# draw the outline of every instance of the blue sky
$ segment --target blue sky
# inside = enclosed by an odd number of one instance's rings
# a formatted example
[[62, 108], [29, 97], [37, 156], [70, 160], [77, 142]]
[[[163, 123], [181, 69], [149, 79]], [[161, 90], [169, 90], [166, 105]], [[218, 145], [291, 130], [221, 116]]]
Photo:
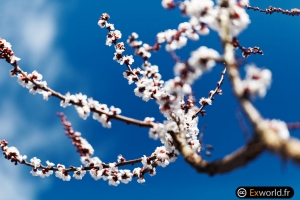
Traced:
[[[146, 103], [133, 94], [134, 85], [128, 85], [122, 74], [125, 68], [112, 60], [114, 49], [105, 45], [106, 30], [96, 25], [100, 15], [106, 11], [111, 17], [110, 22], [115, 24], [115, 28], [122, 32], [122, 41], [126, 41], [128, 35], [137, 31], [140, 40], [150, 44], [154, 44], [156, 34], [167, 29], [177, 28], [178, 24], [189, 19], [180, 15], [179, 10], [167, 11], [162, 8], [160, 0], [149, 1], [129, 0], [76, 1], [72, 0], [59, 1], [33, 0], [29, 4], [21, 0], [12, 0], [1, 3], [2, 13], [0, 20], [0, 36], [10, 42], [16, 55], [21, 58], [20, 65], [24, 71], [31, 72], [35, 69], [43, 75], [49, 86], [63, 94], [67, 92], [76, 93], [81, 92], [99, 101], [122, 109], [122, 114], [133, 118], [142, 119], [148, 116], [162, 122], [164, 119], [154, 101]], [[53, 176], [43, 179], [31, 176], [29, 168], [21, 165], [15, 166], [4, 159], [0, 159], [0, 197], [5, 200], [62, 199], [100, 198], [149, 199], [178, 199], [189, 198], [206, 200], [211, 199], [237, 199], [234, 192], [238, 186], [263, 186], [282, 185], [294, 187], [295, 193], [294, 199], [300, 198], [299, 168], [291, 162], [284, 163], [274, 154], [266, 152], [250, 164], [227, 174], [211, 177], [205, 174], [199, 174], [180, 158], [165, 168], [157, 168], [157, 175], [153, 177], [147, 175], [145, 184], [138, 184], [135, 179], [128, 185], [121, 184], [117, 187], [110, 186], [103, 180], [95, 181], [87, 174], [81, 182], [74, 179], [67, 183]], [[15, 146], [30, 158], [35, 156], [41, 159], [44, 164], [46, 160], [71, 166], [80, 166], [80, 160], [69, 140], [65, 135], [59, 119], [55, 116], [56, 112], [64, 111], [76, 130], [94, 146], [96, 156], [105, 162], [115, 162], [119, 153], [129, 160], [151, 154], [159, 143], [148, 138], [148, 129], [125, 124], [117, 121], [112, 121], [112, 129], [106, 129], [90, 117], [86, 120], [81, 120], [72, 106], [64, 109], [59, 106], [59, 100], [51, 98], [46, 103], [40, 95], [32, 95], [9, 76], [10, 66], [2, 60], [0, 64], [0, 87], [2, 95], [0, 102], [1, 139], [6, 139], [11, 146]], [[246, 47], [259, 46], [264, 52], [263, 56], [253, 55], [246, 59], [246, 63], [254, 63], [259, 67], [265, 67], [271, 70], [273, 75], [272, 85], [265, 98], [256, 100], [255, 104], [264, 117], [278, 119], [288, 122], [300, 120], [299, 92], [298, 88], [300, 72], [299, 51], [300, 18], [276, 14], [268, 15], [258, 12], [248, 11], [252, 23], [239, 37], [241, 44]], [[204, 157], [210, 160], [221, 158], [244, 144], [245, 140], [237, 122], [234, 111], [238, 106], [226, 77], [222, 87], [224, 95], [216, 97], [213, 105], [207, 108], [207, 116], [199, 118], [199, 127], [207, 125], [204, 136], [204, 143], [214, 145], [211, 158]], [[212, 31], [209, 36], [201, 36], [198, 42], [189, 41], [187, 46], [177, 52], [181, 59], [187, 59], [192, 51], [203, 45], [221, 51], [221, 45], [216, 33]], [[204, 75], [194, 85], [195, 95], [198, 99], [206, 95], [220, 78], [221, 66], [216, 66], [211, 72]], [[174, 77], [173, 70], [174, 62], [162, 47], [160, 52], [152, 54], [150, 63], [158, 65], [164, 81]], [[283, 1], [250, 1], [251, 5], [266, 8], [270, 5], [285, 9], [300, 8], [300, 2], [287, 0]], [[134, 67], [139, 67], [142, 61], [139, 57], [135, 57]], [[291, 136], [299, 137], [300, 131], [292, 131]], [[127, 46], [126, 54], [133, 54], [132, 50]], [[236, 51], [237, 55], [241, 56], [240, 52]], [[242, 75], [245, 70], [241, 67]]]

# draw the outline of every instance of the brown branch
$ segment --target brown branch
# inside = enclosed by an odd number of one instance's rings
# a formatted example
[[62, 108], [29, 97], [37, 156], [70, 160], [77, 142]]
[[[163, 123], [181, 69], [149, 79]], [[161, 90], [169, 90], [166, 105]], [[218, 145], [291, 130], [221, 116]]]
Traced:
[[[34, 170], [41, 169], [42, 169], [44, 174], [49, 171], [60, 171], [58, 167], [51, 167], [45, 166], [41, 164], [37, 167], [33, 164], [26, 161], [25, 159], [20, 162], [17, 158], [18, 155], [15, 153], [10, 153], [8, 154], [4, 152], [8, 149], [7, 148], [8, 142], [4, 140], [0, 140], [0, 146], [6, 159], [10, 160], [12, 162], [16, 165], [19, 163], [33, 168]], [[114, 166], [117, 167], [128, 165], [132, 165], [138, 163], [139, 163], [143, 160], [140, 158], [138, 159], [130, 160], [119, 163], [118, 163]], [[69, 172], [73, 172], [77, 171], [77, 167], [69, 166], [71, 167], [63, 169], [63, 173], [67, 176]], [[159, 164], [155, 161], [157, 157], [155, 156], [149, 156], [148, 159], [152, 161], [154, 161], [151, 165], [154, 169]], [[94, 169], [100, 170], [99, 169], [99, 167], [95, 166], [87, 166], [85, 167], [81, 167], [82, 170], [87, 171]], [[142, 172], [141, 170], [142, 175], [146, 174], [147, 172], [151, 172], [152, 169], [148, 168], [142, 168]], [[108, 164], [102, 163], [102, 168], [106, 169], [111, 167]], [[135, 174], [131, 177], [136, 177], [139, 176]]]
[[255, 130], [254, 138], [243, 147], [219, 160], [210, 162], [204, 160], [194, 151], [188, 146], [184, 131], [181, 127], [183, 127], [179, 119], [175, 114], [170, 115], [177, 124], [179, 128], [179, 133], [169, 132], [172, 136], [175, 147], [182, 155], [187, 162], [199, 172], [204, 173], [202, 172], [212, 175], [219, 173], [225, 173], [245, 165], [258, 156], [266, 149], [274, 152], [280, 155], [284, 158], [289, 158], [298, 163], [300, 163], [300, 141], [295, 139], [283, 140], [271, 129], [266, 121], [262, 118], [257, 110], [244, 94], [238, 70], [238, 65], [236, 62], [233, 50], [232, 41], [228, 24], [229, 24], [230, 16], [229, 12], [226, 7], [226, 0], [224, 0], [224, 7], [221, 7], [220, 15], [224, 17], [220, 18], [221, 29], [220, 36], [221, 36], [224, 52], [224, 57], [225, 65], [228, 70], [229, 77], [233, 87], [235, 96], [237, 97], [243, 109]]
[[230, 39], [231, 37], [228, 24], [229, 24], [229, 11], [225, 8], [221, 8], [222, 16], [228, 16], [220, 18], [221, 28], [221, 39], [223, 44], [225, 64], [228, 69], [229, 78], [232, 84], [234, 91], [235, 96], [236, 96], [240, 103], [242, 108], [254, 129], [255, 131], [254, 137], [257, 138], [259, 143], [262, 142], [265, 147], [269, 150], [283, 157], [284, 158], [288, 158], [299, 164], [300, 164], [300, 141], [297, 139], [292, 138], [292, 139], [285, 140], [279, 137], [279, 136], [269, 125], [267, 121], [263, 119], [258, 111], [251, 102], [247, 99], [245, 95], [242, 87], [241, 80], [238, 70], [238, 66], [236, 62], [232, 46]]
[[[220, 79], [217, 83], [217, 85], [214, 91], [213, 91], [209, 93], [209, 98], [210, 100], [214, 100], [214, 96], [217, 94], [222, 94], [222, 90], [220, 89], [222, 84], [224, 80], [224, 76], [226, 72], [226, 67], [225, 67], [221, 74], [221, 78]], [[203, 110], [207, 104], [202, 104], [201, 106], [192, 117], [193, 120], [199, 113], [203, 116], [205, 113], [205, 111]]]
[[[187, 142], [185, 135], [183, 130], [178, 130], [181, 132], [177, 133], [171, 131], [169, 132], [173, 139], [174, 144], [176, 148], [182, 155], [187, 163], [188, 163], [200, 173], [207, 173], [211, 175], [226, 173], [235, 169], [241, 167], [245, 165], [257, 157], [262, 153], [265, 148], [264, 143], [260, 142], [256, 138], [247, 143], [245, 146], [226, 156], [222, 159], [210, 162], [203, 159], [198, 153], [191, 149]], [[177, 124], [179, 128], [181, 127], [179, 118], [174, 115], [171, 115], [173, 119]]]
[[[138, 158], [138, 159], [129, 160], [122, 162], [116, 164], [117, 167], [128, 165], [135, 165], [133, 164], [140, 163], [142, 160], [142, 158]], [[156, 158], [156, 156], [151, 156], [147, 158], [150, 160], [155, 160]]]
[[[210, 175], [221, 174], [229, 172], [246, 165], [251, 161], [257, 158], [264, 150], [264, 145], [261, 143], [256, 142], [258, 141], [251, 141], [249, 143], [232, 153], [219, 160], [213, 161], [214, 162], [210, 162], [203, 160], [202, 160], [198, 163], [196, 162], [194, 166], [198, 172], [204, 173], [208, 173]], [[193, 157], [190, 158], [193, 159]]]
[[300, 165], [300, 142], [299, 140], [295, 138], [291, 138], [287, 140], [284, 140], [279, 137], [273, 130], [267, 127], [262, 126], [257, 130], [261, 137], [261, 139], [266, 146], [268, 150], [279, 155], [284, 159], [290, 159], [299, 165]]
[[[121, 163], [117, 163], [116, 166], [117, 167], [128, 165], [131, 165], [142, 162], [141, 161], [141, 159], [136, 159], [132, 160], [129, 160]], [[58, 168], [56, 167], [48, 168], [47, 166], [40, 165], [40, 166], [35, 168], [40, 169], [45, 169], [54, 171], [58, 171]], [[70, 166], [70, 168], [65, 168], [64, 172], [72, 172], [76, 171], [76, 167]], [[22, 162], [16, 161], [20, 164], [23, 164], [30, 167], [34, 167], [34, 165], [24, 160]], [[91, 166], [87, 167], [82, 167], [82, 169], [88, 171], [92, 169], [99, 169], [99, 167], [94, 166]], [[109, 165], [104, 163], [102, 165], [104, 169], [109, 168]], [[156, 156], [155, 156], [148, 157], [152, 160], [155, 160], [156, 158]], [[153, 166], [157, 166], [157, 163], [156, 165]]]
[[210, 162], [203, 159], [184, 142], [185, 139], [180, 137], [179, 134], [174, 133], [170, 133], [174, 141], [174, 145], [180, 152], [183, 156], [185, 160], [189, 164], [200, 173], [206, 173], [210, 175], [221, 174], [229, 172], [234, 170], [240, 167], [244, 166], [256, 158], [264, 151], [265, 147], [262, 142], [258, 142], [257, 140], [252, 140], [244, 146], [232, 153], [219, 160], [214, 161]]
[[237, 48], [241, 50], [242, 52], [242, 56], [247, 58], [249, 56], [252, 54], [258, 54], [263, 55], [263, 51], [259, 48], [261, 47], [254, 46], [253, 48], [251, 47], [246, 48], [240, 45], [239, 40], [238, 38], [234, 37], [232, 40], [232, 44], [234, 48]]
[[[138, 120], [124, 116], [120, 115], [110, 114], [101, 110], [98, 110], [94, 108], [90, 108], [90, 111], [97, 113], [100, 115], [104, 114], [108, 116], [109, 119], [113, 119], [117, 120], [122, 121], [128, 124], [132, 124], [137, 125], [141, 127], [145, 127], [152, 128], [153, 126], [152, 124], [148, 123]], [[40, 86], [40, 85], [36, 80], [32, 79], [30, 79], [26, 73], [18, 66], [17, 62], [16, 62], [12, 64], [14, 67], [13, 71], [20, 73], [27, 79], [31, 82], [38, 88], [45, 91], [53, 93], [50, 95], [56, 97], [64, 102], [66, 99], [66, 97], [58, 92], [55, 91], [49, 87], [45, 86]], [[81, 102], [75, 102], [71, 100], [72, 101], [68, 102], [74, 105], [82, 107], [83, 106]]]
[[300, 9], [296, 8], [294, 8], [290, 10], [283, 10], [282, 8], [278, 8], [270, 6], [268, 7], [270, 8], [265, 9], [261, 9], [258, 7], [253, 7], [249, 5], [247, 5], [246, 8], [252, 10], [266, 13], [267, 14], [277, 13], [281, 13], [285, 15], [295, 16], [299, 16], [300, 14]]
[[300, 121], [292, 123], [288, 123], [287, 126], [290, 131], [291, 130], [296, 130], [300, 128]]
[[[66, 97], [63, 95], [46, 86], [42, 86], [39, 82], [36, 81], [34, 77], [29, 77], [19, 66], [17, 62], [14, 57], [14, 53], [10, 47], [6, 47], [3, 42], [1, 38], [0, 39], [0, 59], [4, 59], [10, 64], [14, 67], [11, 71], [11, 75], [15, 75], [15, 77], [18, 73], [22, 74], [23, 78], [24, 81], [33, 83], [36, 90], [40, 89], [47, 92], [51, 92], [51, 96], [54, 96], [63, 101], [66, 101]], [[104, 114], [108, 116], [108, 120], [110, 119], [114, 119], [125, 122], [128, 124], [132, 124], [137, 125], [142, 127], [146, 127], [150, 128], [154, 126], [150, 123], [147, 123], [142, 121], [116, 114], [111, 114], [102, 110], [98, 110], [90, 107], [90, 111], [97, 113], [100, 115]], [[83, 106], [82, 102], [75, 102], [72, 100], [68, 102], [70, 103], [77, 106], [83, 107]], [[125, 62], [129, 70], [131, 70], [131, 69], [130, 65], [126, 62]]]

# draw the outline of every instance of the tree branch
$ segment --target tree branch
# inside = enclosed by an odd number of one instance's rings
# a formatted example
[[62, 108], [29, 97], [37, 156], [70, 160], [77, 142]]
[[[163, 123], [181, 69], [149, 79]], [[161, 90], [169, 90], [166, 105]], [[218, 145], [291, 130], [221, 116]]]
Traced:
[[[119, 115], [111, 114], [102, 110], [98, 110], [90, 107], [90, 111], [97, 113], [100, 115], [104, 114], [108, 116], [109, 119], [113, 119], [117, 120], [122, 121], [128, 124], [132, 124], [137, 125], [141, 127], [146, 127], [151, 128], [154, 126], [150, 123], [149, 123], [131, 118], [125, 116]], [[15, 63], [11, 64], [15, 67], [14, 68], [13, 70], [15, 74], [16, 72], [20, 73], [27, 79], [31, 82], [38, 88], [47, 92], [51, 92], [51, 96], [54, 96], [63, 101], [67, 100], [66, 99], [66, 97], [58, 92], [56, 91], [55, 91], [49, 87], [45, 86], [41, 86], [36, 80], [32, 79], [21, 69], [17, 63], [16, 61]], [[82, 103], [80, 102], [75, 102], [71, 100], [69, 103], [70, 103], [77, 106], [83, 107]]]
[[221, 34], [220, 34], [223, 46], [224, 52], [224, 56], [225, 64], [228, 70], [229, 78], [232, 84], [234, 91], [235, 95], [239, 101], [243, 110], [251, 123], [255, 131], [255, 137], [257, 137], [259, 142], [261, 142], [265, 145], [267, 149], [275, 153], [276, 153], [284, 158], [288, 158], [292, 159], [296, 163], [300, 164], [300, 141], [296, 139], [291, 139], [285, 140], [279, 137], [279, 135], [270, 126], [267, 121], [263, 119], [258, 111], [249, 100], [244, 93], [241, 82], [241, 79], [239, 75], [237, 61], [236, 63], [231, 41], [232, 41], [229, 29], [229, 22], [230, 16], [229, 12], [226, 8], [222, 8], [221, 13], [220, 21], [221, 27]]

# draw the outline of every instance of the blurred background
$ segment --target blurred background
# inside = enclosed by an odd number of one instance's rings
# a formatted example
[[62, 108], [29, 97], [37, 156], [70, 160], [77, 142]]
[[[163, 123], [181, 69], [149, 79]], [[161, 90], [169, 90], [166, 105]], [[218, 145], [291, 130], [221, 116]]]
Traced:
[[[138, 32], [140, 40], [151, 45], [155, 43], [156, 34], [167, 29], [176, 29], [179, 23], [189, 20], [181, 16], [179, 9], [169, 11], [163, 10], [160, 0], [147, 1], [131, 0], [124, 1], [120, 0], [84, 1], [69, 0], [61, 1], [33, 0], [29, 1], [11, 0], [1, 2], [0, 36], [10, 42], [16, 55], [21, 58], [20, 67], [29, 73], [35, 70], [41, 73], [51, 88], [63, 94], [69, 91], [72, 94], [81, 92], [109, 106], [113, 105], [122, 109], [123, 115], [143, 120], [146, 117], [155, 117], [155, 121], [164, 121], [154, 101], [144, 102], [133, 94], [134, 86], [127, 83], [122, 74], [126, 68], [113, 61], [114, 48], [105, 45], [107, 30], [100, 28], [97, 24], [100, 15], [105, 12], [111, 16], [110, 22], [114, 24], [116, 29], [122, 31], [122, 40], [124, 44], [131, 32]], [[138, 184], [135, 178], [129, 185], [121, 184], [117, 187], [111, 186], [104, 180], [95, 181], [88, 174], [80, 181], [73, 179], [69, 182], [64, 182], [53, 175], [47, 178], [34, 177], [30, 174], [31, 168], [21, 165], [16, 166], [3, 158], [0, 159], [0, 199], [8, 200], [69, 199], [97, 198], [150, 199], [237, 199], [235, 191], [238, 186], [292, 186], [295, 191], [294, 199], [300, 198], [299, 168], [289, 161], [284, 161], [275, 155], [267, 152], [246, 166], [223, 175], [210, 176], [206, 174], [199, 174], [180, 158], [165, 168], [157, 167], [157, 175], [153, 177], [145, 175], [146, 183]], [[0, 107], [0, 139], [6, 139], [10, 146], [16, 146], [21, 154], [41, 159], [44, 165], [47, 159], [56, 164], [80, 166], [79, 156], [66, 135], [55, 112], [64, 112], [72, 123], [74, 129], [80, 132], [94, 147], [96, 156], [106, 163], [115, 161], [120, 153], [127, 159], [134, 159], [151, 154], [160, 143], [149, 138], [147, 128], [140, 128], [113, 120], [111, 129], [104, 128], [90, 116], [87, 120], [81, 120], [73, 107], [63, 108], [59, 106], [60, 101], [52, 97], [46, 103], [40, 95], [32, 95], [18, 84], [16, 78], [11, 78], [9, 74], [11, 66], [2, 60], [0, 64], [0, 88], [1, 92]], [[245, 62], [254, 63], [259, 67], [266, 67], [272, 71], [273, 83], [265, 98], [256, 100], [255, 104], [265, 118], [278, 119], [288, 122], [294, 122], [300, 120], [299, 91], [300, 62], [299, 53], [300, 17], [293, 17], [280, 14], [267, 15], [259, 12], [248, 11], [252, 23], [239, 37], [241, 44], [246, 47], [258, 46], [264, 51], [264, 55], [251, 55]], [[203, 156], [209, 160], [221, 158], [242, 146], [246, 141], [237, 121], [235, 111], [239, 106], [232, 94], [227, 75], [222, 87], [223, 95], [217, 96], [212, 106], [206, 108], [207, 116], [199, 118], [199, 127], [207, 126], [204, 133], [204, 143], [214, 145], [211, 157]], [[187, 46], [177, 52], [182, 60], [188, 59], [191, 51], [195, 50], [200, 46], [206, 46], [222, 52], [220, 41], [216, 33], [212, 31], [208, 36], [201, 36], [198, 42], [189, 41]], [[194, 85], [194, 89], [196, 98], [206, 97], [209, 91], [215, 87], [223, 67], [218, 65], [210, 72], [201, 77]], [[163, 48], [157, 53], [152, 53], [150, 63], [158, 65], [164, 81], [174, 77], [173, 71], [174, 61]], [[269, 1], [250, 1], [251, 5], [266, 9], [270, 5], [285, 9], [300, 8], [300, 2], [291, 0], [281, 1]], [[134, 69], [142, 64], [142, 58], [135, 57]], [[291, 131], [292, 137], [299, 137], [300, 131]], [[133, 50], [128, 45], [125, 54], [133, 54]], [[237, 50], [237, 55], [241, 58], [241, 52]], [[244, 67], [240, 71], [244, 75]]]

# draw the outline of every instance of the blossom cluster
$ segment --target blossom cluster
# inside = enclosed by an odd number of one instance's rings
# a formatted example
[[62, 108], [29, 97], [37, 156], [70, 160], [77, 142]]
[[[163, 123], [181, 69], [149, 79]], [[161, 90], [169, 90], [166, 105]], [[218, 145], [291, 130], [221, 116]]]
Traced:
[[[169, 156], [166, 161], [169, 163], [169, 161], [173, 161], [177, 156], [179, 153], [176, 149], [174, 145], [173, 139], [170, 134], [171, 133], [177, 133], [180, 131], [178, 125], [173, 121], [166, 120], [163, 124], [159, 123], [154, 124], [153, 126], [154, 127], [149, 130], [149, 137], [155, 139], [160, 139]], [[192, 116], [195, 112], [195, 108], [190, 110], [189, 111], [185, 116], [182, 112], [182, 115], [178, 115], [180, 118], [184, 123], [183, 127], [182, 127], [187, 139], [187, 141], [190, 147], [196, 152], [200, 152], [201, 148], [201, 146], [200, 142], [198, 138], [199, 131], [198, 126], [198, 120], [197, 118], [193, 120], [192, 121]]]
[[35, 94], [37, 93], [42, 94], [44, 99], [47, 100], [53, 94], [49, 91], [46, 91], [41, 89], [48, 85], [46, 81], [42, 81], [42, 75], [40, 74], [35, 70], [30, 74], [24, 73], [20, 73], [19, 69], [17, 67], [17, 62], [21, 59], [17, 57], [16, 57], [12, 49], [12, 45], [4, 39], [0, 38], [0, 58], [4, 59], [9, 63], [15, 67], [11, 71], [10, 69], [10, 74], [13, 78], [15, 75], [18, 79], [18, 83], [24, 87], [28, 89], [31, 94]]
[[106, 104], [102, 104], [92, 98], [87, 98], [87, 96], [80, 93], [73, 95], [72, 96], [69, 92], [67, 93], [66, 93], [65, 97], [60, 103], [61, 106], [65, 108], [65, 107], [70, 106], [73, 104], [75, 105], [75, 108], [78, 114], [82, 119], [86, 120], [89, 116], [92, 110], [93, 112], [93, 119], [98, 121], [105, 127], [110, 128], [111, 124], [109, 116], [112, 115], [117, 115], [121, 113], [121, 109], [112, 106], [109, 108]]
[[[141, 167], [134, 168], [132, 172], [127, 169], [118, 169], [118, 165], [123, 164], [127, 161], [122, 157], [122, 160], [118, 155], [118, 163], [112, 163], [106, 164], [97, 157], [81, 156], [81, 161], [84, 166], [76, 167], [71, 167], [67, 169], [64, 164], [58, 164], [55, 168], [55, 164], [47, 160], [45, 166], [41, 164], [41, 160], [35, 157], [31, 158], [29, 163], [26, 161], [27, 157], [26, 155], [21, 155], [16, 147], [8, 147], [7, 145], [8, 143], [4, 140], [0, 140], [0, 146], [6, 159], [10, 160], [16, 164], [25, 164], [32, 167], [32, 169], [30, 173], [34, 176], [38, 176], [42, 178], [51, 176], [55, 170], [55, 176], [65, 181], [70, 181], [71, 179], [70, 172], [73, 172], [73, 177], [78, 180], [81, 180], [86, 173], [86, 171], [89, 171], [92, 178], [96, 180], [102, 179], [104, 180], [108, 180], [109, 185], [118, 186], [121, 182], [126, 184], [131, 181], [133, 177], [138, 177], [137, 182], [141, 183], [145, 182], [144, 176], [148, 171], [150, 176], [154, 176], [156, 173], [156, 166], [158, 165], [164, 167], [175, 160], [175, 155], [170, 154], [166, 151], [165, 147], [158, 147], [150, 157], [144, 156], [134, 162], [141, 162], [143, 165], [142, 169]], [[129, 163], [134, 163], [133, 161], [129, 161]]]
[[[204, 47], [200, 47], [197, 51], [193, 52], [191, 57], [187, 65], [195, 70], [182, 77], [177, 76], [173, 79], [169, 80], [165, 82], [161, 80], [161, 75], [159, 72], [157, 65], [151, 65], [151, 63], [147, 61], [142, 65], [142, 69], [138, 68], [132, 70], [131, 68], [123, 73], [124, 77], [128, 79], [129, 84], [135, 82], [136, 86], [134, 90], [135, 95], [140, 97], [146, 101], [150, 100], [151, 98], [156, 100], [160, 107], [161, 112], [167, 117], [170, 118], [170, 113], [175, 113], [185, 126], [184, 129], [188, 139], [188, 143], [195, 151], [199, 152], [201, 148], [199, 141], [197, 138], [199, 131], [197, 127], [198, 119], [192, 119], [192, 115], [196, 112], [197, 108], [192, 104], [189, 106], [184, 106], [185, 104], [183, 97], [191, 94], [192, 90], [190, 84], [195, 77], [194, 72], [200, 74], [204, 71], [211, 69], [215, 63], [213, 59], [219, 59], [219, 54], [215, 50]], [[164, 124], [153, 124], [153, 128], [150, 129], [149, 134], [150, 137], [156, 139], [160, 138], [166, 149], [169, 153], [177, 155], [178, 153], [175, 149], [172, 138], [168, 132], [172, 131], [178, 134], [179, 130], [177, 124], [173, 121], [164, 121]], [[144, 51], [143, 56], [148, 54], [147, 59], [152, 55], [143, 48], [150, 45], [145, 45], [141, 48], [142, 42], [135, 41], [138, 37], [137, 33], [133, 33], [127, 42], [132, 46], [138, 48], [138, 52]], [[98, 23], [102, 28], [106, 27], [109, 31], [108, 36], [111, 35], [111, 29], [106, 25], [111, 25], [108, 22], [107, 14], [102, 14]], [[123, 59], [122, 52], [121, 53], [116, 46], [116, 51], [115, 55], [118, 54], [120, 59]], [[207, 102], [211, 105], [211, 100], [207, 98]], [[117, 47], [120, 44], [115, 41]], [[199, 101], [203, 104], [203, 100]]]
[[90, 114], [92, 110], [93, 114], [93, 118], [101, 123], [105, 127], [110, 128], [111, 124], [109, 116], [115, 115], [119, 115], [121, 113], [121, 109], [111, 106], [110, 108], [105, 104], [101, 104], [97, 101], [91, 98], [87, 98], [87, 96], [81, 93], [71, 95], [68, 91], [65, 96], [61, 95], [47, 87], [47, 82], [42, 80], [42, 75], [35, 70], [31, 73], [23, 72], [22, 73], [18, 71], [14, 67], [11, 71], [12, 76], [17, 76], [19, 84], [28, 89], [30, 93], [35, 95], [37, 93], [43, 95], [44, 100], [48, 100], [50, 96], [58, 96], [62, 99], [60, 103], [61, 107], [65, 108], [68, 106], [74, 105], [76, 110], [78, 114], [82, 119], [86, 120]]
[[[16, 75], [18, 79], [18, 83], [22, 86], [28, 89], [30, 93], [34, 95], [38, 93], [39, 94], [43, 95], [43, 99], [47, 101], [52, 94], [52, 92], [50, 91], [45, 90], [41, 89], [44, 88], [47, 86], [47, 82], [46, 81], [42, 81], [42, 78], [43, 76], [35, 70], [32, 73], [28, 74], [25, 71], [25, 74], [19, 73]], [[15, 74], [11, 75], [14, 76], [15, 76]], [[14, 71], [13, 69], [12, 71]]]
[[[199, 27], [195, 30], [201, 33], [209, 33], [206, 27], [207, 25], [214, 30], [219, 31], [221, 30], [219, 22], [221, 6], [222, 1], [218, 0], [216, 5], [214, 5], [214, 1], [210, 0], [204, 0], [200, 1], [196, 0], [186, 0], [179, 3], [179, 8], [184, 15], [191, 17], [190, 24], [195, 27]], [[236, 36], [247, 27], [250, 22], [249, 16], [245, 11], [244, 6], [248, 5], [249, 1], [247, 0], [229, 0], [227, 5], [225, 5], [229, 8], [230, 14], [230, 22], [229, 26], [231, 35]], [[167, 9], [174, 8], [176, 4], [175, 4], [173, 0], [162, 0], [162, 6]]]
[[250, 95], [254, 97], [256, 96], [263, 97], [266, 95], [266, 90], [270, 87], [271, 83], [272, 74], [270, 70], [266, 69], [262, 69], [258, 68], [254, 65], [249, 65], [245, 67], [246, 71], [246, 77], [244, 81], [242, 82], [244, 89], [246, 95]]
[[183, 48], [187, 43], [187, 39], [194, 40], [194, 41], [199, 39], [200, 38], [199, 34], [204, 35], [208, 35], [209, 31], [208, 27], [203, 23], [199, 22], [200, 21], [195, 18], [191, 18], [189, 22], [184, 22], [179, 24], [177, 30], [175, 29], [169, 29], [163, 32], [158, 33], [156, 37], [158, 45], [159, 44], [166, 43], [166, 47], [165, 47], [167, 51], [172, 51]]
[[4, 39], [0, 38], [0, 58], [6, 59], [7, 62], [15, 67], [10, 71], [10, 75], [17, 78], [18, 83], [23, 87], [28, 89], [30, 94], [41, 94], [44, 100], [48, 100], [50, 96], [54, 96], [58, 97], [62, 99], [60, 105], [64, 108], [71, 105], [75, 105], [75, 108], [81, 118], [85, 119], [89, 116], [91, 111], [95, 112], [93, 113], [93, 119], [98, 120], [105, 127], [111, 128], [110, 116], [115, 115], [119, 115], [121, 112], [121, 110], [112, 106], [109, 109], [106, 104], [101, 104], [97, 101], [91, 98], [87, 98], [87, 96], [80, 93], [73, 95], [72, 96], [69, 92], [64, 96], [54, 91], [47, 86], [47, 82], [42, 80], [43, 76], [35, 70], [31, 73], [28, 73], [21, 70], [17, 64], [20, 59], [16, 57], [11, 48], [11, 44]]
[[5, 140], [1, 140], [0, 142], [0, 146], [6, 159], [11, 160], [11, 162], [14, 162], [16, 166], [18, 163], [25, 164], [26, 164], [33, 167], [31, 172], [30, 173], [34, 176], [39, 176], [42, 178], [50, 176], [52, 173], [53, 175], [52, 167], [53, 169], [54, 164], [48, 161], [45, 163], [47, 163], [47, 167], [43, 166], [43, 170], [38, 170], [38, 168], [42, 167], [41, 162], [41, 160], [35, 157], [34, 157], [30, 159], [30, 163], [26, 161], [27, 157], [26, 155], [21, 155], [18, 149], [15, 147], [14, 146], [10, 147], [6, 146], [9, 144]]
[[241, 50], [242, 51], [242, 55], [245, 59], [246, 58], [252, 54], [258, 54], [263, 55], [263, 51], [259, 48], [261, 47], [254, 46], [253, 48], [251, 47], [246, 48], [240, 45], [239, 40], [238, 38], [234, 37], [232, 40], [232, 44], [234, 48], [237, 48]]
[[85, 138], [81, 137], [81, 133], [77, 131], [74, 131], [71, 122], [70, 122], [66, 120], [66, 116], [62, 113], [57, 113], [57, 116], [59, 116], [61, 120], [61, 122], [65, 131], [65, 133], [71, 140], [72, 138], [72, 144], [76, 147], [77, 151], [80, 155], [81, 156], [90, 156], [94, 154], [94, 150], [92, 146]]
[[16, 62], [20, 60], [20, 58], [16, 57], [13, 51], [12, 50], [12, 45], [4, 39], [0, 38], [0, 58], [5, 59], [6, 59], [7, 62], [11, 64], [15, 64]]

